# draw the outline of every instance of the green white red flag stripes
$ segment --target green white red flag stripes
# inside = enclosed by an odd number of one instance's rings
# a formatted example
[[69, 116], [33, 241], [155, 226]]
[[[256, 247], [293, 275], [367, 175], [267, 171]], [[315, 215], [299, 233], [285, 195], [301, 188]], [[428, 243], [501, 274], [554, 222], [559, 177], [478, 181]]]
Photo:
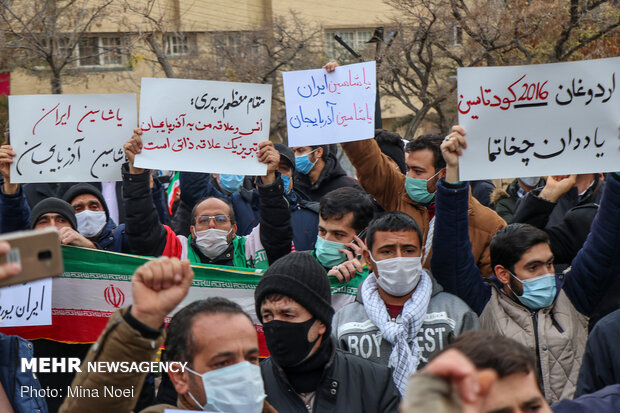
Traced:
[[[52, 326], [12, 327], [0, 328], [0, 332], [9, 335], [18, 335], [27, 339], [37, 339], [41, 338], [70, 343], [91, 343], [95, 341], [107, 323], [109, 316], [119, 308], [126, 307], [132, 304], [131, 285], [131, 277], [136, 268], [152, 258], [75, 247], [63, 246], [65, 273], [61, 276], [53, 279], [52, 304]], [[256, 317], [254, 309], [254, 290], [262, 275], [262, 271], [231, 267], [203, 265], [192, 266], [195, 276], [188, 295], [179, 306], [169, 316], [191, 302], [213, 296], [225, 297], [239, 304], [253, 319], [258, 330], [262, 355], [266, 354], [261, 326]], [[356, 278], [346, 284], [341, 284], [334, 278], [330, 277], [332, 288], [332, 303], [336, 309], [354, 300], [361, 278]]]

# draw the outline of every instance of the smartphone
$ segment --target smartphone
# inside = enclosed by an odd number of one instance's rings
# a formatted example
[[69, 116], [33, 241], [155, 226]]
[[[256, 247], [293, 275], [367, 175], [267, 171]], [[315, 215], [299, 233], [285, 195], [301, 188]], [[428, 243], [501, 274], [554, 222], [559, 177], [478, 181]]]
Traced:
[[0, 241], [4, 241], [10, 244], [11, 248], [7, 254], [0, 257], [0, 265], [7, 263], [16, 262], [21, 265], [21, 272], [16, 275], [0, 281], [0, 287], [7, 286], [50, 277], [58, 276], [62, 274], [64, 270], [60, 241], [58, 232], [55, 227], [38, 230], [31, 230], [14, 232], [0, 235]]

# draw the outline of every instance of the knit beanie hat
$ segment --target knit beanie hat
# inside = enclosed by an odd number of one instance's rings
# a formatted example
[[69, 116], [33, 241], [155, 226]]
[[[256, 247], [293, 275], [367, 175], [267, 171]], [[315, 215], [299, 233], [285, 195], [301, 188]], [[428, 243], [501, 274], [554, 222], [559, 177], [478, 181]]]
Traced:
[[96, 197], [101, 203], [104, 209], [106, 216], [106, 220], [109, 220], [109, 212], [107, 204], [101, 192], [97, 188], [90, 184], [86, 183], [80, 183], [70, 187], [64, 194], [63, 198], [66, 202], [71, 203], [74, 198], [80, 195], [85, 194], [90, 194]]
[[48, 213], [55, 213], [61, 215], [69, 221], [73, 229], [77, 231], [77, 222], [73, 208], [65, 201], [61, 199], [52, 197], [43, 200], [36, 204], [34, 208], [32, 209], [30, 217], [30, 225], [31, 229], [34, 228], [40, 217]]
[[279, 259], [269, 266], [262, 277], [255, 290], [255, 308], [258, 319], [262, 322], [261, 305], [265, 297], [274, 293], [283, 295], [295, 300], [326, 326], [329, 332], [334, 311], [331, 305], [331, 290], [326, 271], [310, 253], [300, 252], [293, 252]]
[[406, 167], [404, 146], [401, 138], [398, 134], [381, 129], [377, 129], [375, 132], [375, 138], [380, 148], [381, 152], [388, 156], [396, 163], [403, 174], [406, 174]]

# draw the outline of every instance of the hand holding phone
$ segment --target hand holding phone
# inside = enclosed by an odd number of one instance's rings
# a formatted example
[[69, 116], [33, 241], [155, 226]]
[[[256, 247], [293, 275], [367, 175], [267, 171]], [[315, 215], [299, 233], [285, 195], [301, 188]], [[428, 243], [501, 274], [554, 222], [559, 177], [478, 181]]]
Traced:
[[33, 230], [13, 232], [0, 236], [0, 287], [23, 283], [30, 281], [61, 275], [64, 270], [58, 232], [55, 228], [47, 228], [42, 230]]

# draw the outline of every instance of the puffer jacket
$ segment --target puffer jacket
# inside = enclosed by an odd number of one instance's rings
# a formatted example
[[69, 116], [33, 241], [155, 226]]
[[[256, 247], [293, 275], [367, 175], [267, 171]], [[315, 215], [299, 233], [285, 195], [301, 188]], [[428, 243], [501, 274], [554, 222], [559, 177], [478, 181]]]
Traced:
[[446, 290], [462, 298], [481, 318], [482, 328], [496, 331], [513, 338], [530, 348], [536, 357], [539, 377], [545, 396], [549, 401], [554, 402], [563, 397], [571, 397], [574, 391], [587, 335], [587, 319], [590, 315], [612, 281], [620, 272], [620, 255], [618, 251], [620, 240], [620, 176], [616, 175], [608, 183], [598, 212], [587, 240], [568, 270], [556, 275], [557, 294], [552, 306], [536, 311], [530, 310], [504, 293], [498, 280], [492, 279], [489, 284], [483, 281], [474, 263], [468, 236], [466, 211], [468, 196], [468, 184], [452, 185], [440, 180], [438, 184], [435, 234], [433, 242], [438, 245], [431, 260], [433, 274]]
[[[343, 143], [342, 147], [356, 170], [358, 178], [363, 188], [374, 197], [386, 211], [401, 211], [414, 218], [422, 231], [425, 245], [429, 230], [429, 214], [427, 208], [414, 202], [408, 195], [405, 189], [406, 176], [398, 171], [391, 165], [388, 157], [380, 151], [379, 147], [374, 139]], [[498, 230], [506, 225], [505, 221], [492, 210], [482, 205], [470, 193], [468, 206], [469, 218], [469, 235], [475, 262], [484, 277], [492, 275], [489, 247], [491, 238]], [[430, 262], [427, 258], [424, 264], [425, 268], [430, 268]], [[427, 257], [431, 255], [427, 247]]]
[[[431, 297], [424, 321], [416, 337], [420, 351], [420, 358], [418, 369], [423, 368], [434, 355], [440, 352], [452, 342], [459, 335], [465, 331], [478, 329], [480, 325], [476, 314], [459, 298], [451, 294], [444, 292], [442, 287], [430, 275], [432, 282], [432, 290]], [[390, 367], [388, 364], [393, 345], [383, 338], [380, 329], [368, 318], [361, 295], [361, 284], [355, 302], [347, 305], [336, 312], [332, 322], [332, 333], [336, 341], [338, 348], [374, 362]], [[401, 325], [402, 321], [400, 313], [395, 321]]]
[[[329, 413], [353, 412], [360, 413], [397, 413], [400, 400], [400, 394], [393, 382], [388, 368], [336, 349], [334, 344], [334, 351], [330, 360], [325, 367], [316, 392], [312, 412]], [[308, 409], [289, 383], [281, 369], [270, 358], [261, 363], [261, 369], [268, 401], [274, 408], [281, 412], [292, 413], [309, 413]]]

